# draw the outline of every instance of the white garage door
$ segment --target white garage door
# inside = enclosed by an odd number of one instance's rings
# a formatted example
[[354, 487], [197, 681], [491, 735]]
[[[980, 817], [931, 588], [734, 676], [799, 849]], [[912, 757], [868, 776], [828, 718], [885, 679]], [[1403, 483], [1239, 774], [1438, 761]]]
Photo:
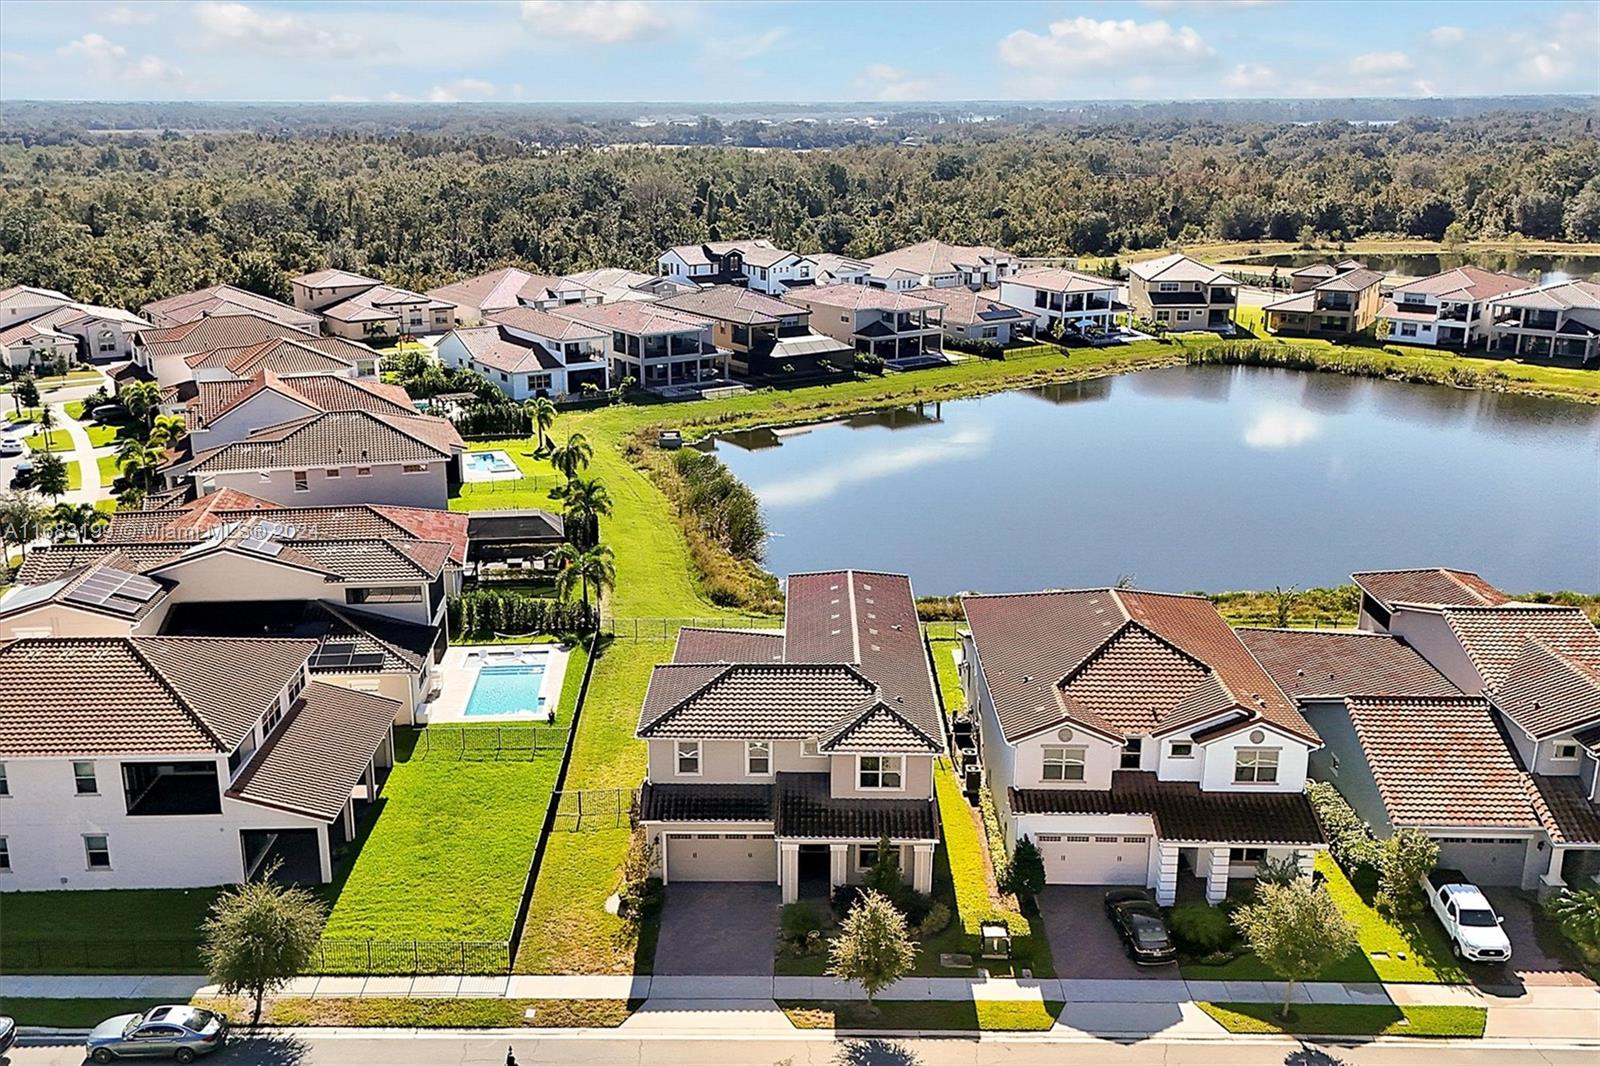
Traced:
[[1047, 884], [1127, 884], [1142, 885], [1146, 882], [1150, 838], [1143, 836], [1100, 836], [1040, 834], [1035, 840], [1044, 860]]
[[1519, 886], [1522, 881], [1526, 842], [1516, 838], [1439, 838], [1438, 866], [1460, 870], [1471, 881], [1480, 886]]
[[771, 836], [728, 834], [696, 834], [692, 835], [671, 835], [666, 844], [668, 881], [775, 881], [777, 875], [775, 839]]

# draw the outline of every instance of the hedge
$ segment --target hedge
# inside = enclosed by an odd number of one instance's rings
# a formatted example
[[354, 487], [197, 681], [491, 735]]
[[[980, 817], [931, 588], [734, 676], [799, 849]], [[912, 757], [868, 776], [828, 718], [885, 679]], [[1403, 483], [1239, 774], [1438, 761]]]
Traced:
[[449, 601], [450, 630], [454, 635], [472, 638], [484, 638], [499, 634], [552, 634], [585, 632], [593, 630], [598, 621], [595, 611], [581, 603], [526, 596], [517, 593], [492, 589], [476, 589]]
[[1306, 792], [1329, 843], [1330, 853], [1358, 889], [1373, 889], [1377, 884], [1381, 853], [1380, 845], [1373, 837], [1369, 828], [1333, 785], [1323, 782], [1307, 782]]

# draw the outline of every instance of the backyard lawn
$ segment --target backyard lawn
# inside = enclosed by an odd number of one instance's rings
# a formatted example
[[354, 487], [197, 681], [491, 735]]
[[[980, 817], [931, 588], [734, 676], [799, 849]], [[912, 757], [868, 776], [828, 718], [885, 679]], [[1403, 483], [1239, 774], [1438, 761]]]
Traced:
[[1319, 1036], [1392, 1036], [1478, 1038], [1483, 1035], [1487, 1011], [1481, 1007], [1295, 1004], [1292, 1017], [1287, 1023], [1275, 1017], [1279, 1004], [1201, 1002], [1200, 1007], [1230, 1033], [1251, 1034], [1303, 1034]]
[[[637, 947], [624, 921], [604, 911], [605, 900], [616, 890], [631, 832], [624, 825], [553, 832], [548, 842], [515, 962], [519, 973], [634, 973]], [[646, 747], [632, 735], [653, 665], [671, 659], [672, 641], [616, 641], [604, 646], [594, 671], [574, 743], [566, 789], [632, 789], [638, 787], [646, 768]], [[638, 961], [639, 972], [647, 972], [651, 946], [647, 941]]]
[[[1317, 979], [1326, 981], [1353, 982], [1457, 983], [1467, 979], [1455, 962], [1441, 928], [1428, 912], [1398, 925], [1385, 918], [1359, 894], [1335, 862], [1325, 852], [1317, 855], [1317, 867], [1326, 877], [1326, 887], [1348, 919], [1356, 925], [1361, 947]], [[1185, 979], [1276, 980], [1276, 976], [1251, 954], [1245, 954], [1221, 967], [1189, 963], [1181, 968]]]
[[196, 973], [202, 968], [198, 959], [199, 929], [220, 889], [209, 888], [184, 890], [119, 890], [28, 892], [6, 893], [0, 906], [0, 955], [7, 973]]

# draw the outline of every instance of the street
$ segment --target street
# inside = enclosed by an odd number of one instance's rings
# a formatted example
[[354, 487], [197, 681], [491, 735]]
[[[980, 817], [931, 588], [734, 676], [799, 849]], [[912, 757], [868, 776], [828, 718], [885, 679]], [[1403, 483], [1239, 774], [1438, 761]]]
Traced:
[[[1513, 1045], [1485, 1046], [1480, 1042], [1415, 1042], [1323, 1046], [1286, 1039], [1241, 1037], [1217, 1042], [1115, 1042], [1033, 1037], [946, 1038], [838, 1037], [823, 1033], [725, 1039], [682, 1034], [650, 1037], [622, 1037], [596, 1034], [522, 1035], [434, 1033], [376, 1036], [370, 1031], [330, 1032], [297, 1031], [262, 1039], [242, 1040], [206, 1062], [230, 1066], [442, 1066], [453, 1064], [496, 1066], [506, 1061], [507, 1045], [514, 1050], [518, 1066], [617, 1066], [634, 1063], [667, 1066], [982, 1066], [1210, 1066], [1455, 1066], [1597, 1066], [1600, 1051], [1594, 1048], [1544, 1049]], [[7, 1061], [12, 1066], [79, 1066], [84, 1062], [81, 1043], [15, 1048]]]

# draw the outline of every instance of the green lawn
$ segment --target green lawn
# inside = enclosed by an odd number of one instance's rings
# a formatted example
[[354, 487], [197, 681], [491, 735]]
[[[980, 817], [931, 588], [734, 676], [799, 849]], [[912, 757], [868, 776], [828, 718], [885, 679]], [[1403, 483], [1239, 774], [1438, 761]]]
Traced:
[[1059, 1002], [967, 1001], [880, 1001], [874, 1006], [858, 1001], [801, 1001], [779, 1000], [778, 1004], [797, 1029], [858, 1029], [1014, 1032], [1023, 1031], [1046, 1031], [1053, 1027], [1064, 1006]]
[[[1326, 887], [1348, 919], [1357, 927], [1361, 947], [1317, 979], [1326, 981], [1361, 982], [1454, 983], [1465, 981], [1467, 977], [1455, 962], [1439, 925], [1428, 913], [1397, 925], [1384, 917], [1360, 895], [1334, 861], [1324, 852], [1317, 856], [1317, 868], [1327, 876]], [[1276, 976], [1252, 955], [1246, 954], [1220, 967], [1191, 963], [1181, 967], [1186, 979], [1277, 980]]]
[[27, 446], [34, 451], [41, 452], [48, 450], [57, 452], [70, 451], [73, 446], [72, 439], [69, 432], [64, 428], [54, 428], [47, 432], [42, 431], [36, 432], [24, 440]]
[[7, 973], [196, 973], [203, 969], [198, 959], [199, 929], [220, 889], [210, 888], [183, 890], [116, 890], [25, 892], [7, 893], [0, 904], [0, 955]]
[[[630, 1015], [637, 1005], [624, 1000], [547, 1000], [488, 998], [316, 998], [288, 997], [269, 1001], [262, 1016], [264, 1025], [305, 1027], [338, 1026], [422, 1028], [615, 1027]], [[11, 997], [0, 1002], [0, 1011], [15, 1018], [20, 1025], [71, 1029], [90, 1028], [111, 1016], [145, 1011], [154, 1004], [148, 999], [48, 999]], [[245, 1000], [195, 999], [194, 1003], [222, 1012], [236, 1022], [247, 1021], [252, 1006]], [[530, 1009], [535, 1013], [531, 1020], [525, 1015]]]
[[90, 998], [66, 999], [7, 997], [0, 1000], [0, 1012], [14, 1018], [19, 1026], [77, 1029], [88, 1029], [113, 1016], [141, 1012], [153, 1005], [148, 999]]
[[1486, 1009], [1477, 1007], [1295, 1004], [1291, 1020], [1284, 1022], [1275, 1017], [1279, 1004], [1201, 1002], [1200, 1007], [1230, 1033], [1249, 1034], [1300, 1034], [1318, 1036], [1395, 1036], [1477, 1038], [1483, 1035], [1486, 1022]]
[[[516, 960], [518, 973], [619, 973], [648, 972], [649, 949], [640, 952], [624, 921], [604, 911], [604, 902], [616, 889], [630, 834], [624, 827], [555, 832], [549, 837]], [[645, 746], [632, 735], [653, 665], [671, 659], [672, 641], [618, 641], [604, 647], [597, 661], [575, 739], [573, 758], [566, 783], [566, 789], [633, 789], [643, 780], [647, 762]]]
[[954, 654], [961, 650], [961, 640], [941, 637], [929, 641], [940, 691], [947, 713], [954, 715], [966, 710], [965, 694], [961, 685]]

